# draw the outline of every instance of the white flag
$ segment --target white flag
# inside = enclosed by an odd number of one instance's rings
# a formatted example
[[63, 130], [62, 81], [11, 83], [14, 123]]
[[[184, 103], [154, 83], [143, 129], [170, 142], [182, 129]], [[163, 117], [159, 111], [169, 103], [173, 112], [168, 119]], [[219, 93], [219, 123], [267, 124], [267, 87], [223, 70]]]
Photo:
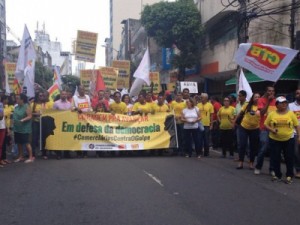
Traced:
[[34, 97], [35, 94], [34, 89], [34, 72], [36, 55], [34, 45], [26, 25], [25, 24], [23, 36], [21, 43], [16, 69], [16, 73], [15, 75], [19, 82], [19, 83], [23, 84], [22, 87], [24, 94], [25, 92], [28, 97]]
[[59, 69], [59, 67], [58, 66], [54, 66], [54, 73], [53, 84], [57, 83], [60, 90], [62, 89], [62, 85], [63, 83], [61, 79], [61, 75]]
[[142, 88], [145, 83], [146, 82], [142, 79], [138, 78], [136, 78], [133, 83], [130, 89], [130, 94], [129, 92], [130, 97], [134, 96], [138, 96], [138, 95], [142, 89]]
[[242, 69], [241, 68], [239, 79], [239, 91], [243, 90], [246, 91], [247, 95], [247, 97], [246, 98], [248, 102], [251, 98], [253, 94], [251, 87], [248, 82], [244, 74]]
[[133, 77], [138, 78], [144, 80], [147, 85], [149, 86], [151, 82], [150, 79], [150, 57], [148, 47], [146, 51], [147, 52], [145, 52], [141, 62], [140, 63], [138, 67], [133, 76]]
[[68, 58], [66, 57], [63, 63], [60, 68], [60, 74], [63, 75], [68, 75], [69, 74], [68, 67]]
[[245, 43], [240, 45], [235, 55], [235, 62], [242, 67], [247, 69], [259, 77], [265, 80], [269, 80], [275, 82], [278, 80], [284, 71], [299, 51], [288, 48], [280, 46], [271, 45], [255, 43]]

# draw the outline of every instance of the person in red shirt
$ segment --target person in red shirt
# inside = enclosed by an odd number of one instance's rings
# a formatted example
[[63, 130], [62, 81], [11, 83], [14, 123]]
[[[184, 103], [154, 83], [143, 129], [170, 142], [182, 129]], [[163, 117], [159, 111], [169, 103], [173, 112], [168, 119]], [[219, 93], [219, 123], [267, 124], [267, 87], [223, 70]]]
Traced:
[[[257, 163], [255, 167], [254, 174], [258, 175], [259, 173], [260, 175], [260, 171], [262, 168], [264, 160], [264, 156], [267, 150], [269, 143], [269, 133], [267, 129], [265, 128], [264, 123], [269, 113], [276, 110], [275, 89], [273, 86], [268, 86], [267, 85], [265, 94], [260, 98], [258, 99], [258, 103], [257, 103], [261, 118], [260, 121], [260, 143], [258, 151], [257, 159]], [[270, 159], [270, 163], [269, 170], [271, 174], [272, 175], [274, 174], [273, 169], [272, 162]]]
[[210, 100], [212, 105], [213, 105], [214, 109], [212, 125], [211, 136], [212, 145], [213, 149], [217, 149], [220, 145], [219, 146], [220, 141], [219, 124], [219, 122], [217, 118], [217, 114], [219, 110], [222, 106], [217, 96], [211, 96]]
[[92, 101], [91, 105], [94, 111], [97, 112], [108, 112], [109, 106], [109, 101], [104, 98], [105, 94], [105, 91], [103, 90], [99, 90], [98, 92], [98, 96], [97, 98], [93, 98]]

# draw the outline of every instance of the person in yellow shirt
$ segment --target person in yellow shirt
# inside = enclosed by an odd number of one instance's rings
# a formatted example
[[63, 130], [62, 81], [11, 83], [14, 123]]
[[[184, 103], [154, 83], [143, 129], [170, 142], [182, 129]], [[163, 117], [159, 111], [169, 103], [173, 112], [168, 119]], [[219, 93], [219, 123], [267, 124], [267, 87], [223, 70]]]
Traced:
[[[165, 96], [163, 94], [159, 94], [157, 98], [157, 103], [156, 100], [153, 104], [153, 110], [155, 114], [170, 112], [169, 105], [165, 103]], [[158, 155], [162, 155], [163, 153], [163, 149], [157, 149]], [[151, 151], [151, 152], [153, 155], [155, 151]]]
[[146, 115], [153, 112], [153, 109], [151, 104], [145, 101], [145, 96], [143, 94], [139, 94], [138, 97], [138, 101], [133, 105], [132, 112], [133, 115], [139, 114], [144, 115], [142, 114]]
[[47, 91], [44, 92], [44, 97], [45, 109], [52, 109], [54, 104], [54, 103], [53, 99], [49, 97], [49, 92]]
[[[32, 110], [32, 131], [31, 142], [33, 157], [35, 157], [35, 152], [37, 147], [38, 148], [39, 147], [40, 133], [40, 117], [42, 113], [43, 110], [46, 109], [46, 106], [44, 98], [44, 92], [42, 91], [38, 91], [40, 92], [37, 92], [33, 101], [30, 105]], [[47, 159], [47, 153], [46, 151], [42, 151], [42, 157], [45, 159]]]
[[201, 121], [204, 127], [204, 131], [200, 134], [202, 137], [201, 148], [200, 146], [201, 150], [204, 146], [204, 156], [209, 156], [209, 148], [210, 132], [211, 128], [212, 130], [212, 125], [214, 109], [213, 105], [208, 101], [208, 94], [206, 93], [202, 93], [200, 97], [201, 101], [201, 102], [197, 104], [198, 109], [199, 108], [201, 115]]
[[241, 116], [242, 115], [244, 115], [239, 128], [239, 137], [238, 135], [240, 145], [238, 145], [239, 161], [238, 165], [235, 169], [243, 169], [243, 166], [245, 154], [247, 146], [249, 140], [250, 149], [249, 156], [250, 156], [249, 169], [254, 169], [254, 165], [253, 165], [255, 158], [255, 156], [257, 153], [259, 145], [259, 136], [260, 130], [259, 132], [260, 120], [260, 113], [258, 110], [258, 105], [257, 107], [258, 100], [260, 97], [259, 93], [254, 93], [251, 98], [249, 102], [244, 104], [243, 105], [238, 115], [237, 114], [237, 118]]
[[294, 129], [296, 130], [298, 139], [298, 143], [300, 143], [300, 138], [299, 136], [300, 132], [300, 128], [299, 123], [296, 116], [293, 111], [288, 110], [288, 102], [284, 96], [276, 97], [276, 101], [275, 103], [277, 110], [270, 113], [267, 117], [264, 123], [265, 127], [269, 132], [269, 144], [271, 151], [270, 153], [274, 171], [276, 176], [272, 176], [272, 181], [277, 181], [281, 180], [282, 175], [281, 170], [281, 153], [283, 152], [284, 157], [286, 165], [286, 178], [285, 182], [288, 184], [292, 184], [292, 179], [294, 175], [294, 149], [295, 145], [294, 134]]
[[171, 110], [173, 110], [175, 115], [176, 126], [178, 143], [179, 148], [178, 149], [174, 149], [173, 155], [177, 155], [179, 154], [182, 156], [184, 156], [185, 150], [184, 146], [183, 127], [183, 122], [181, 119], [182, 110], [186, 108], [186, 103], [183, 99], [182, 93], [180, 92], [179, 91], [176, 95], [175, 100], [172, 101], [170, 105]]
[[127, 105], [123, 102], [121, 100], [121, 93], [117, 91], [118, 92], [114, 92], [113, 96], [114, 100], [114, 102], [113, 102], [109, 105], [109, 109], [112, 114], [127, 114], [128, 110]]
[[157, 101], [158, 102], [154, 104], [153, 107], [154, 113], [170, 112], [170, 110], [169, 105], [165, 103], [165, 97], [162, 95], [158, 95]]
[[230, 100], [227, 96], [224, 99], [223, 105], [224, 104], [220, 109], [217, 114], [217, 117], [220, 123], [220, 144], [222, 148], [222, 157], [225, 158], [226, 156], [226, 152], [229, 151], [230, 155], [230, 157], [233, 157], [233, 147], [232, 143], [234, 136], [234, 132], [233, 127], [234, 129], [234, 122], [233, 124], [234, 118], [234, 107], [230, 106]]
[[12, 105], [10, 101], [10, 97], [6, 95], [5, 95], [1, 97], [4, 108], [3, 109], [5, 120], [4, 118], [5, 122], [6, 132], [3, 145], [2, 146], [2, 157], [0, 163], [0, 164], [5, 165], [9, 163], [12, 163], [7, 159], [7, 155], [6, 153], [8, 144], [9, 145], [11, 145], [11, 136], [12, 130], [11, 121], [11, 117], [14, 110], [14, 106]]

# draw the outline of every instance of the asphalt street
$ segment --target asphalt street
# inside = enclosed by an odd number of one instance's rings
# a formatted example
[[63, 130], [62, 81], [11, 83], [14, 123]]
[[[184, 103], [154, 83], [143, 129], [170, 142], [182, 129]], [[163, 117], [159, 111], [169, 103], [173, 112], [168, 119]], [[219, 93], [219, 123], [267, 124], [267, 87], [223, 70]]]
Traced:
[[85, 159], [64, 159], [60, 160], [52, 159], [47, 160], [37, 159], [33, 164], [15, 163], [0, 169], [0, 225], [94, 225], [98, 224], [105, 225], [214, 225], [298, 225], [300, 221], [299, 217], [300, 201], [300, 180], [295, 180], [291, 186], [282, 182], [272, 183], [266, 169], [262, 175], [254, 175], [252, 171], [246, 168], [239, 170], [235, 169], [236, 163], [231, 159], [222, 159], [218, 153], [214, 152], [211, 157], [202, 159], [164, 156], [142, 156], [122, 157], [118, 156], [97, 158], [92, 157]]

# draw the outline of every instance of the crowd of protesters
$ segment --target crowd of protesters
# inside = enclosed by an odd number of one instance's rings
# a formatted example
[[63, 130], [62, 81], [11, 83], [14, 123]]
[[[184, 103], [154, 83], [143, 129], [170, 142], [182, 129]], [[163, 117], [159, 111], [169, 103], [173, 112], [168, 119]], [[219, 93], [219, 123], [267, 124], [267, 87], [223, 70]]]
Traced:
[[[86, 94], [83, 86], [78, 86], [78, 93], [73, 95], [63, 89], [58, 98], [54, 101], [49, 100], [49, 95], [47, 91], [38, 91], [35, 97], [29, 101], [25, 95], [7, 96], [1, 93], [0, 114], [0, 168], [12, 163], [7, 157], [7, 147], [12, 148], [16, 156], [13, 162], [19, 162], [32, 163], [37, 157], [36, 153], [41, 145], [41, 158], [48, 159], [49, 152], [45, 150], [45, 140], [40, 138], [41, 116], [44, 109], [67, 110], [80, 113], [97, 112], [132, 115], [168, 112], [173, 112], [175, 117], [178, 147], [171, 150], [172, 155], [190, 157], [194, 155], [198, 158], [210, 156], [210, 150], [221, 148], [221, 158], [229, 157], [238, 162], [236, 169], [240, 170], [244, 168], [245, 155], [248, 157], [249, 167], [257, 176], [261, 173], [266, 153], [270, 155], [269, 170], [273, 182], [282, 180], [281, 164], [283, 155], [286, 167], [286, 175], [285, 182], [291, 184], [293, 177], [300, 178], [300, 160], [299, 156], [300, 130], [300, 89], [295, 92], [295, 101], [289, 104], [284, 96], [276, 96], [274, 87], [268, 86], [262, 96], [258, 93], [248, 96], [250, 100], [246, 102], [247, 94], [244, 90], [239, 91], [237, 101], [234, 94], [224, 97], [222, 105], [216, 96], [210, 96], [206, 93], [196, 94], [191, 96], [187, 88], [172, 94], [168, 91], [159, 93], [156, 97], [152, 92], [142, 91], [134, 102], [127, 93], [121, 96], [121, 92], [117, 91], [112, 94], [109, 90], [100, 90], [97, 96], [92, 98]], [[70, 151], [55, 151], [56, 159], [70, 158]], [[77, 157], [88, 157], [88, 151], [76, 151]], [[103, 152], [98, 151], [95, 156], [100, 157]], [[234, 152], [238, 154], [238, 158], [234, 158]], [[162, 150], [156, 151], [161, 154]]]

